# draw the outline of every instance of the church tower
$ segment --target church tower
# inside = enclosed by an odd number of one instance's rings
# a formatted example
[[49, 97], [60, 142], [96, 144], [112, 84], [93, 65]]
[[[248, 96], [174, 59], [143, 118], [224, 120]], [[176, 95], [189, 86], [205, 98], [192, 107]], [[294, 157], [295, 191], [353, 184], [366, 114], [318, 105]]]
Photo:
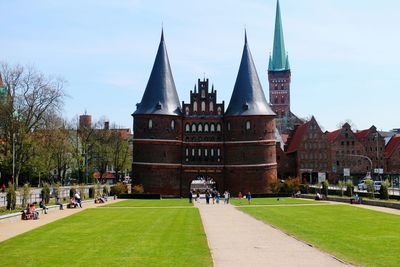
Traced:
[[133, 145], [133, 176], [137, 184], [142, 184], [146, 192], [155, 192], [164, 195], [180, 195], [180, 185], [182, 137], [182, 112], [171, 69], [165, 44], [163, 32], [161, 32], [161, 39], [151, 74], [141, 101], [137, 106], [136, 111], [132, 114], [134, 122], [133, 123], [134, 134]]
[[291, 74], [288, 56], [285, 49], [282, 24], [279, 0], [277, 2], [276, 11], [275, 26], [272, 57], [270, 54], [269, 61], [268, 71], [269, 89], [270, 103], [272, 110], [277, 114], [277, 128], [282, 133], [287, 133], [291, 130], [298, 119], [291, 111], [290, 106], [290, 90]]
[[241, 62], [236, 81], [230, 101], [224, 117], [225, 149], [225, 175], [226, 187], [232, 192], [243, 192], [264, 193], [269, 191], [269, 183], [277, 179], [276, 149], [275, 144], [275, 115], [268, 104], [265, 97], [251, 54], [248, 44], [246, 34]]

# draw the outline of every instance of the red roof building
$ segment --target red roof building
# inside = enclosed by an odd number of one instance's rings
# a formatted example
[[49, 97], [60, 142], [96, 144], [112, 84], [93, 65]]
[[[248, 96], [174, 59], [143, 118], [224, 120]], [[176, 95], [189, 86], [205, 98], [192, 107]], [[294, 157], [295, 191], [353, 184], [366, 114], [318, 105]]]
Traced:
[[384, 138], [377, 130], [375, 126], [372, 126], [368, 129], [355, 132], [354, 134], [359, 141], [363, 144], [364, 150], [361, 154], [366, 156], [370, 158], [372, 162], [373, 169], [377, 169], [380, 168], [384, 169], [384, 156], [385, 142]]
[[314, 117], [310, 120], [302, 125], [297, 126], [289, 137], [286, 151], [296, 175], [297, 176], [301, 176], [304, 182], [313, 183], [318, 182], [318, 177], [326, 176], [325, 178], [329, 179], [330, 173], [329, 141], [321, 129]]
[[397, 135], [393, 136], [385, 147], [384, 156], [386, 163], [386, 172], [388, 173], [395, 174], [393, 173], [399, 174], [400, 172], [400, 135]]

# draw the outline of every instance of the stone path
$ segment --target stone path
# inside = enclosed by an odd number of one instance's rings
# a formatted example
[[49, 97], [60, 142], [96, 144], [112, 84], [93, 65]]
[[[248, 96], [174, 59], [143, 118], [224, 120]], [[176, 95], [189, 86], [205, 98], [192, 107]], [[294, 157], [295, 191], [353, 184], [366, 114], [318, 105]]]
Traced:
[[82, 203], [83, 208], [79, 208], [71, 209], [64, 208], [64, 210], [54, 209], [49, 210], [48, 214], [44, 214], [40, 213], [38, 220], [23, 220], [19, 219], [15, 221], [2, 223], [0, 225], [0, 242], [6, 240], [15, 236], [21, 234], [49, 223], [71, 215], [79, 212], [86, 209], [99, 207], [104, 205], [116, 202], [121, 200], [112, 200], [110, 197], [107, 202], [103, 204], [94, 204], [94, 201]]
[[199, 209], [214, 262], [214, 266], [218, 267], [253, 266], [308, 266], [306, 267], [319, 266], [329, 267], [332, 266], [350, 266], [323, 252], [289, 236], [278, 230], [240, 211], [233, 206], [221, 204], [217, 205], [207, 205], [203, 203], [195, 203]]

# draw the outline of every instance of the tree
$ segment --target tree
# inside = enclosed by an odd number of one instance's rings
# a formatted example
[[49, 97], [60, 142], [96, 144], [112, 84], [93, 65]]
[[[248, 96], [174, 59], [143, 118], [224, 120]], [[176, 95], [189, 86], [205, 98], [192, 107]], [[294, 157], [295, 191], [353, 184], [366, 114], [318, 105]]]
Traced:
[[351, 180], [347, 180], [346, 183], [346, 195], [350, 197], [353, 195], [354, 187], [353, 182]]
[[5, 63], [0, 63], [0, 71], [7, 94], [0, 108], [0, 120], [2, 128], [1, 137], [5, 143], [3, 149], [3, 158], [5, 163], [3, 172], [11, 176], [13, 172], [13, 147], [15, 147], [15, 181], [17, 185], [21, 173], [28, 171], [32, 169], [28, 162], [32, 155], [33, 133], [38, 130], [45, 128], [45, 124], [47, 115], [58, 113], [62, 107], [65, 94], [63, 88], [65, 83], [64, 79], [47, 76], [31, 66], [26, 67], [20, 66], [10, 66]]
[[338, 183], [339, 188], [340, 188], [342, 198], [344, 194], [344, 189], [346, 186], [346, 182], [342, 180], [341, 179]]
[[389, 191], [390, 184], [388, 180], [384, 180], [386, 181], [382, 182], [379, 192], [380, 192], [380, 199], [387, 200], [389, 199], [389, 194], [388, 189]]
[[374, 185], [374, 181], [371, 179], [367, 179], [366, 178], [365, 183], [367, 187], [367, 191], [369, 194], [371, 198], [374, 198], [375, 197], [374, 192], [375, 190]]

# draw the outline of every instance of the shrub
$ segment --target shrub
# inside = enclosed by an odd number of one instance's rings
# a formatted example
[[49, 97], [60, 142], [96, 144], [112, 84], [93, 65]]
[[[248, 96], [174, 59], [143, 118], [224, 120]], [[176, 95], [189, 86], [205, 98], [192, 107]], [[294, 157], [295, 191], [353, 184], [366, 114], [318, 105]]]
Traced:
[[308, 183], [307, 183], [300, 185], [300, 190], [302, 194], [309, 194], [310, 192], [310, 187]]
[[390, 184], [388, 180], [384, 180], [386, 181], [382, 182], [380, 189], [380, 199], [387, 200], [389, 199], [389, 194], [388, 190], [390, 186]]
[[139, 184], [141, 185], [136, 185], [132, 187], [132, 193], [144, 193], [144, 189], [143, 185]]
[[31, 188], [29, 184], [28, 183], [24, 184], [24, 185], [22, 189], [22, 207], [27, 207], [25, 206], [29, 203], [31, 192]]
[[342, 180], [341, 179], [338, 183], [339, 188], [340, 188], [341, 195], [343, 198], [344, 194], [344, 189], [346, 186], [346, 182]]
[[16, 193], [14, 187], [14, 186], [10, 181], [8, 184], [6, 199], [7, 197], [7, 209], [10, 210], [15, 210], [16, 206]]
[[372, 179], [369, 179], [365, 180], [365, 183], [367, 187], [367, 192], [368, 192], [370, 197], [372, 198], [376, 197], [374, 195], [374, 181]]
[[126, 185], [122, 183], [117, 183], [116, 185], [111, 188], [111, 193], [109, 194], [114, 195], [115, 195], [119, 196], [120, 194], [127, 193], [128, 191], [127, 185]]
[[299, 191], [300, 187], [300, 179], [298, 178], [293, 178], [289, 177], [284, 183], [284, 191], [289, 194], [293, 194], [298, 191]]
[[74, 197], [76, 193], [76, 191], [77, 191], [75, 186], [73, 187], [71, 187], [70, 190], [70, 195], [69, 193], [70, 197], [70, 198]]
[[50, 200], [50, 191], [49, 184], [47, 183], [43, 183], [43, 186], [41, 192], [42, 199], [44, 199], [45, 203], [48, 204]]
[[110, 194], [110, 186], [107, 184], [106, 183], [103, 187], [103, 194], [108, 195]]
[[354, 187], [353, 182], [351, 180], [347, 180], [345, 183], [346, 187], [346, 196], [352, 197], [351, 196], [353, 195]]
[[326, 198], [328, 196], [329, 186], [329, 182], [326, 180], [321, 183], [322, 185], [322, 194], [325, 195]]
[[89, 198], [94, 198], [95, 196], [95, 191], [94, 187], [89, 187]]

